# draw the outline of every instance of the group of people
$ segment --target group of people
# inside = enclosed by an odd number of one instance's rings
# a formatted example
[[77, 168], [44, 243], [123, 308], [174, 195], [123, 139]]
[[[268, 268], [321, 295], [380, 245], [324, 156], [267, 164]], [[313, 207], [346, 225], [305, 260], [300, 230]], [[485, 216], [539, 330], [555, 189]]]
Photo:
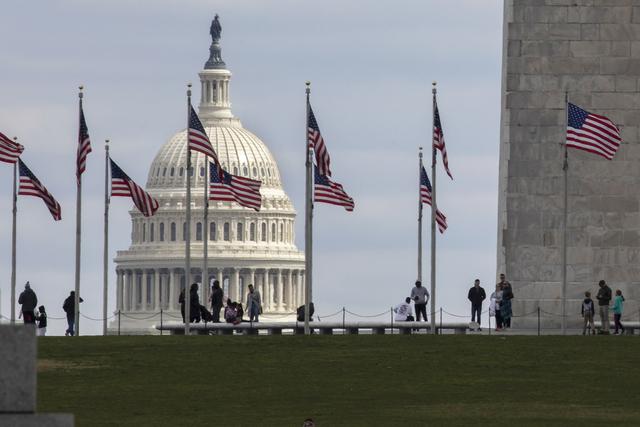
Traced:
[[[190, 288], [189, 300], [190, 308], [190, 323], [209, 322], [220, 323], [220, 313], [223, 308], [224, 293], [219, 281], [215, 280], [211, 288], [211, 294], [209, 298], [211, 312], [206, 307], [200, 304], [200, 299], [198, 295], [198, 283], [193, 283]], [[247, 310], [250, 322], [259, 322], [259, 316], [262, 312], [262, 302], [260, 293], [251, 283], [248, 287], [248, 291], [246, 299], [247, 305]], [[225, 322], [235, 324], [240, 323], [244, 321], [244, 310], [241, 302], [233, 301], [229, 298], [227, 298], [223, 314]], [[182, 290], [178, 299], [180, 304], [183, 322], [185, 322], [185, 308], [186, 300], [184, 290]]]
[[[601, 321], [601, 325], [600, 334], [610, 334], [609, 308], [612, 297], [612, 289], [606, 284], [605, 280], [600, 280], [599, 285], [599, 289], [596, 298], [598, 302], [599, 313]], [[581, 307], [581, 314], [583, 318], [583, 335], [591, 334], [595, 334], [594, 320], [595, 314], [595, 308], [593, 300], [591, 298], [591, 292], [587, 291]], [[621, 322], [625, 299], [620, 289], [617, 289], [613, 298], [614, 303], [612, 309], [614, 316], [614, 334], [624, 333], [624, 327]]]
[[[44, 305], [39, 305], [37, 313], [35, 310], [38, 301], [37, 297], [28, 280], [24, 287], [24, 291], [19, 295], [18, 302], [21, 306], [20, 316], [23, 318], [24, 324], [37, 324], [36, 332], [38, 336], [45, 336], [47, 328], [47, 313]], [[65, 332], [65, 336], [73, 336], [75, 323], [75, 291], [71, 291], [69, 296], [64, 301], [62, 307], [66, 314], [67, 322], [68, 326]], [[83, 302], [82, 297], [78, 301]]]
[[[489, 313], [490, 317], [495, 317], [496, 325], [495, 330], [500, 331], [506, 328], [511, 328], [512, 308], [512, 300], [514, 296], [513, 290], [511, 284], [507, 281], [504, 273], [499, 274], [500, 280], [495, 286], [495, 290], [490, 296]], [[473, 287], [469, 289], [467, 297], [471, 304], [471, 322], [477, 325], [477, 330], [481, 331], [481, 320], [482, 306], [483, 302], [486, 298], [486, 292], [480, 285], [480, 279], [475, 279]]]
[[[426, 288], [422, 286], [421, 280], [417, 280], [411, 291], [411, 296], [405, 298], [405, 302], [398, 304], [393, 310], [395, 314], [394, 320], [399, 321], [415, 321], [413, 320], [422, 321], [420, 320], [428, 321], [426, 307], [430, 297], [430, 295]], [[416, 315], [414, 319], [411, 304], [412, 300], [413, 301]]]

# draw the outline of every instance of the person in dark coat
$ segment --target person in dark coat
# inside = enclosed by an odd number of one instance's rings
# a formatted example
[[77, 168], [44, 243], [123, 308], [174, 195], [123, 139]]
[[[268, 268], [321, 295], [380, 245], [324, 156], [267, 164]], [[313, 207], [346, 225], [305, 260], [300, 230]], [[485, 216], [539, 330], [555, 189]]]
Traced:
[[200, 303], [198, 293], [198, 283], [192, 283], [190, 290], [190, 322], [199, 323], [201, 319], [200, 308]]
[[218, 280], [215, 280], [213, 284], [210, 298], [211, 302], [212, 315], [213, 317], [213, 322], [218, 323], [220, 322], [220, 312], [222, 308], [223, 304], [223, 291]]
[[24, 324], [35, 324], [35, 315], [34, 311], [37, 305], [37, 297], [35, 293], [31, 288], [29, 282], [27, 281], [24, 287], [24, 291], [19, 295], [18, 303], [22, 305], [21, 310], [22, 315]]
[[179, 295], [178, 300], [178, 301], [180, 305], [181, 313], [183, 321], [184, 324], [185, 322], [185, 291], [183, 286]]
[[[297, 319], [300, 323], [305, 321], [305, 305], [301, 305], [297, 310]], [[313, 316], [315, 311], [313, 302], [309, 302], [309, 321], [313, 321]]]
[[482, 330], [480, 326], [481, 324], [482, 303], [486, 298], [486, 294], [484, 289], [480, 285], [480, 280], [475, 278], [474, 286], [469, 289], [468, 295], [468, 299], [471, 303], [471, 322], [475, 322], [477, 315], [478, 330]]
[[[74, 336], [75, 314], [75, 291], [71, 291], [69, 297], [66, 298], [63, 304], [63, 309], [66, 314], [68, 324], [68, 328], [65, 332], [65, 336]], [[79, 302], [83, 302], [83, 298], [79, 298]]]

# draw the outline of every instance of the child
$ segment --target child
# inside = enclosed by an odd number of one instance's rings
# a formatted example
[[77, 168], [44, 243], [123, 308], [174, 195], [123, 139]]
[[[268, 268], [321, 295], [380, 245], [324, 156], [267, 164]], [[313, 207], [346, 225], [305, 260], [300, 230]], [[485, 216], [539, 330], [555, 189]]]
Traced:
[[583, 335], [585, 335], [587, 330], [587, 324], [589, 328], [589, 334], [595, 334], [594, 321], [595, 308], [593, 302], [594, 301], [590, 298], [591, 294], [588, 290], [585, 294], [585, 298], [582, 304], [581, 314], [582, 314], [584, 320], [583, 329]]
[[622, 294], [621, 290], [617, 289], [615, 293], [613, 309], [614, 317], [615, 328], [614, 335], [617, 335], [620, 328], [622, 334], [624, 332], [624, 328], [620, 321], [623, 310], [623, 304], [625, 300]]
[[46, 334], [47, 322], [47, 315], [45, 309], [46, 308], [42, 305], [38, 307], [38, 312], [35, 319], [37, 323], [37, 336], [45, 336]]

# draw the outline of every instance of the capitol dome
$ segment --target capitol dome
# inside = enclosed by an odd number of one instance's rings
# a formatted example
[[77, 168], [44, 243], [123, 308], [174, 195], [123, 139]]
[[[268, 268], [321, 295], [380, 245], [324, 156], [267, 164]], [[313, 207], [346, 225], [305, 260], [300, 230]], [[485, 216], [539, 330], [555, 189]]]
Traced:
[[[304, 254], [295, 247], [295, 211], [291, 201], [283, 189], [277, 164], [274, 157], [264, 142], [243, 127], [239, 119], [232, 115], [229, 94], [230, 72], [222, 60], [219, 42], [213, 35], [209, 59], [200, 73], [201, 93], [198, 114], [222, 167], [229, 173], [261, 181], [262, 205], [260, 211], [245, 208], [234, 202], [216, 201], [205, 201], [207, 158], [198, 152], [191, 152], [191, 280], [201, 284], [199, 292], [201, 303], [209, 308], [210, 282], [220, 280], [226, 298], [246, 304], [247, 285], [253, 284], [262, 294], [264, 315], [280, 317], [293, 312], [304, 300]], [[159, 208], [154, 216], [147, 218], [134, 208], [130, 213], [132, 218], [132, 242], [127, 250], [118, 251], [115, 261], [117, 277], [116, 313], [120, 319], [120, 329], [130, 332], [148, 332], [151, 325], [158, 323], [161, 309], [166, 321], [180, 319], [178, 296], [185, 283], [187, 148], [186, 130], [180, 130], [159, 149], [150, 167], [145, 189], [159, 202]], [[209, 218], [204, 220], [205, 207]], [[113, 321], [111, 330], [117, 326]]]

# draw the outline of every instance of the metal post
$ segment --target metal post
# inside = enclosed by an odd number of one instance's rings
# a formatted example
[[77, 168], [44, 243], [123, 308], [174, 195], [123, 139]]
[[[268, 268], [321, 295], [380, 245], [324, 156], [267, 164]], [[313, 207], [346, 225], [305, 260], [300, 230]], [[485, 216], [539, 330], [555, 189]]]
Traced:
[[191, 151], [189, 147], [188, 136], [188, 129], [190, 128], [191, 104], [191, 83], [188, 83], [187, 87], [188, 87], [187, 93], [188, 103], [187, 146], [186, 173], [186, 201], [185, 254], [185, 287], [184, 291], [185, 309], [185, 325], [184, 334], [189, 336], [190, 330], [190, 283], [191, 279], [190, 275], [191, 271], [190, 249], [191, 209]]
[[[562, 334], [566, 335], [566, 320], [567, 276], [567, 230], [568, 208], [568, 156], [566, 142], [564, 140], [563, 185], [563, 204], [562, 249], [562, 313], [561, 326]], [[565, 133], [568, 125], [568, 92], [565, 92]]]
[[491, 318], [490, 311], [487, 312], [488, 316], [488, 334], [491, 335], [491, 328], [492, 330], [491, 323]]
[[205, 155], [204, 161], [205, 165], [204, 170], [204, 181], [203, 185], [204, 191], [204, 198], [203, 202], [204, 210], [203, 233], [203, 259], [202, 282], [203, 287], [202, 289], [203, 305], [207, 304], [205, 297], [210, 291], [210, 287], [208, 271], [208, 241], [209, 227], [208, 220], [209, 198], [209, 160]]
[[[80, 318], [79, 314], [80, 294], [80, 271], [81, 249], [81, 197], [82, 193], [81, 188], [81, 174], [78, 174], [77, 179], [77, 193], [76, 216], [76, 236], [75, 267], [75, 300], [74, 305], [75, 327], [75, 336], [80, 336]], [[79, 86], [79, 118], [82, 111], [83, 86]]]
[[110, 199], [109, 194], [109, 142], [108, 138], [105, 142], [105, 191], [104, 200], [105, 204], [104, 209], [104, 236], [103, 259], [103, 336], [107, 335], [108, 286], [108, 230], [109, 208]]
[[161, 335], [162, 337], [163, 333], [163, 310], [161, 307], [160, 312], [160, 322], [161, 330], [160, 328]]
[[540, 331], [541, 333], [540, 326], [541, 326], [540, 321], [540, 308], [538, 305], [537, 310], [537, 322], [538, 336], [540, 336]]
[[418, 180], [418, 256], [417, 263], [418, 261], [417, 272], [417, 280], [422, 282], [422, 230], [423, 208], [421, 193], [422, 177], [422, 172], [423, 164], [422, 160], [423, 156], [422, 147], [419, 147], [419, 157]]
[[343, 332], [344, 334], [345, 326], [345, 321], [346, 311], [345, 307], [343, 307], [342, 312], [342, 318]]
[[393, 316], [393, 307], [390, 307], [390, 317], [391, 323], [390, 321], [391, 327], [390, 332], [393, 336], [394, 321]]
[[[12, 223], [12, 248], [11, 271], [11, 323], [15, 325], [16, 313], [16, 247], [17, 213], [17, 161], [13, 168], [13, 192]], [[13, 141], [17, 141], [16, 136]]]
[[435, 320], [433, 314], [435, 313], [436, 305], [436, 211], [437, 207], [436, 196], [436, 148], [433, 142], [433, 130], [435, 126], [436, 98], [436, 84], [435, 80], [432, 84], [432, 93], [433, 97], [432, 106], [432, 145], [432, 192], [431, 215], [431, 297], [431, 310], [432, 314], [431, 319], [431, 324], [432, 334], [436, 334]]
[[440, 310], [440, 329], [439, 333], [442, 334], [442, 314], [443, 312], [441, 307]]
[[118, 336], [122, 335], [121, 334], [121, 311], [119, 308], [118, 313]]
[[309, 318], [310, 303], [312, 296], [312, 266], [313, 250], [312, 241], [313, 203], [313, 172], [312, 149], [309, 145], [308, 133], [309, 123], [309, 110], [310, 82], [306, 81], [306, 122], [305, 133], [306, 173], [306, 184], [305, 225], [305, 308], [304, 329], [305, 335], [310, 335]]

